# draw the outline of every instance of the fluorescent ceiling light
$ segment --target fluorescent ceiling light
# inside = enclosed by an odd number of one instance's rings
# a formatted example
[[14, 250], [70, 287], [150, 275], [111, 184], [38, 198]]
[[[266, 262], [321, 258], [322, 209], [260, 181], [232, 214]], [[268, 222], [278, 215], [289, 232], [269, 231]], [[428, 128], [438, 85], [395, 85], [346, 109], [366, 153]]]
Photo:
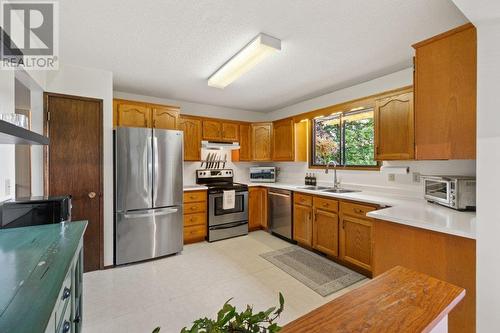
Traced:
[[281, 49], [281, 42], [280, 40], [265, 34], [261, 33], [217, 70], [217, 71], [208, 78], [208, 86], [219, 88], [224, 88], [248, 71], [257, 64], [263, 60], [263, 59]]

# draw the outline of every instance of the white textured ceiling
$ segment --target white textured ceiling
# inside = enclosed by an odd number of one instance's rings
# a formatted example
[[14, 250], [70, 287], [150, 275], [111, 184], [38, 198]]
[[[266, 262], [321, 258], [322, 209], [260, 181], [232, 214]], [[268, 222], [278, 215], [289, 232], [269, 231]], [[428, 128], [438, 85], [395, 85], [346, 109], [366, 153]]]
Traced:
[[[288, 105], [410, 66], [413, 53], [411, 44], [464, 23], [466, 19], [450, 0], [176, 0], [133, 0], [60, 0], [61, 61], [65, 63], [111, 70], [114, 76], [114, 90], [133, 93], [259, 111], [271, 111]], [[221, 65], [261, 31], [282, 40], [282, 51], [265, 61], [223, 90], [207, 87], [207, 78]]]

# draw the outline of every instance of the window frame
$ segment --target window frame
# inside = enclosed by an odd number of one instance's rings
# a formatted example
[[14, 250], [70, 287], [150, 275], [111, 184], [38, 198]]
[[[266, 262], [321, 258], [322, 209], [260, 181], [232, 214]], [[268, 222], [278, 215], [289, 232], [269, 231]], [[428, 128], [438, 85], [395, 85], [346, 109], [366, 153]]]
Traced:
[[[310, 169], [326, 169], [326, 165], [321, 165], [315, 164], [315, 124], [314, 120], [320, 117], [327, 117], [333, 115], [337, 113], [340, 115], [341, 129], [341, 155], [341, 159], [345, 159], [345, 143], [344, 128], [344, 123], [342, 118], [347, 114], [353, 112], [371, 109], [374, 114], [373, 116], [375, 117], [375, 105], [370, 105], [370, 102], [369, 105], [359, 106], [350, 109], [348, 108], [327, 114], [322, 114], [310, 119], [310, 128], [309, 149], [310, 150], [308, 162]], [[346, 166], [342, 165], [337, 166], [336, 169], [349, 170], [379, 171], [381, 166], [381, 161], [375, 160], [377, 164], [372, 166], [366, 165], [361, 165], [357, 166], [353, 165]], [[376, 136], [376, 132], [375, 123], [374, 124], [374, 136]], [[374, 143], [374, 159], [375, 157], [375, 141]]]

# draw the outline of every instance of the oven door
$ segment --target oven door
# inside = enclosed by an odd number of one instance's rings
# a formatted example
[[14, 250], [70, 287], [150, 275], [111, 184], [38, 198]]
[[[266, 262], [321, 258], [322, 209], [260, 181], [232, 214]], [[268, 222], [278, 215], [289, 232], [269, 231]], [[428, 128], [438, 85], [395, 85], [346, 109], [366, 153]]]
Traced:
[[209, 226], [212, 226], [241, 221], [248, 221], [248, 191], [242, 192], [236, 192], [235, 199], [235, 205], [233, 209], [223, 210], [223, 193], [209, 194], [209, 203], [208, 207], [209, 213], [209, 220], [208, 222]]
[[440, 178], [424, 178], [424, 183], [425, 199], [447, 205], [450, 205], [450, 181]]

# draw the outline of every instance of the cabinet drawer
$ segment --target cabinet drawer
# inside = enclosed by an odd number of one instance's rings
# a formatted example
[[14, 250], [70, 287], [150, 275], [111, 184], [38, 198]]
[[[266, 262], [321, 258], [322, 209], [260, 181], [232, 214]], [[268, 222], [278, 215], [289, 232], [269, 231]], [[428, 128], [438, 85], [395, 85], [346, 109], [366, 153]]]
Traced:
[[336, 212], [338, 212], [338, 201], [336, 200], [320, 197], [314, 197], [313, 201], [314, 203], [314, 207], [320, 209], [327, 211]]
[[371, 211], [376, 210], [376, 208], [372, 206], [367, 206], [358, 204], [343, 202], [341, 202], [340, 207], [342, 216], [343, 215], [349, 215], [355, 217], [361, 218], [365, 218], [366, 220], [366, 214]]
[[208, 200], [207, 199], [207, 192], [205, 191], [187, 191], [185, 192], [184, 193], [184, 203], [196, 202], [200, 202]]
[[184, 227], [184, 243], [188, 243], [202, 240], [206, 237], [207, 231], [207, 226], [205, 225], [200, 225], [196, 226], [190, 226]]
[[64, 280], [59, 294], [55, 308], [55, 315], [56, 325], [61, 325], [61, 321], [64, 314], [65, 307], [69, 307], [70, 303], [71, 295], [74, 291], [71, 284], [71, 276], [72, 270], [70, 270]]
[[201, 212], [205, 212], [206, 210], [207, 203], [205, 202], [198, 202], [194, 203], [190, 203], [184, 204], [184, 214], [197, 213]]
[[190, 226], [201, 225], [205, 225], [206, 223], [206, 213], [195, 213], [193, 214], [185, 214], [184, 217], [184, 227]]
[[299, 193], [294, 193], [294, 203], [306, 206], [312, 206], [313, 201], [313, 197], [311, 195], [307, 195]]

